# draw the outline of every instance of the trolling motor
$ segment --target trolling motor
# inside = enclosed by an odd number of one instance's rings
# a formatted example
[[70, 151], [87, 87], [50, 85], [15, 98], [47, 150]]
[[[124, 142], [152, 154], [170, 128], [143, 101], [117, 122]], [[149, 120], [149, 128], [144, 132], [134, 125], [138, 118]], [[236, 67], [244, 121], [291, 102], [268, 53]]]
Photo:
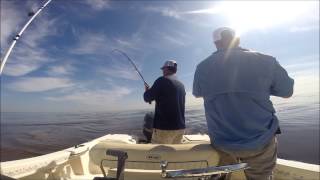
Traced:
[[146, 113], [144, 118], [143, 133], [144, 134], [146, 138], [146, 142], [149, 143], [151, 143], [152, 136], [153, 130], [154, 114], [153, 112], [148, 112], [150, 113]]

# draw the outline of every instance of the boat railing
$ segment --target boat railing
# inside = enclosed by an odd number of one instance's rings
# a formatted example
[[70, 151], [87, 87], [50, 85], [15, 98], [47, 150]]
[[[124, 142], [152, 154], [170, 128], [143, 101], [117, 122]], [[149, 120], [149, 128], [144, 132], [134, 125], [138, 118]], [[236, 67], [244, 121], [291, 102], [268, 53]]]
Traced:
[[[200, 168], [204, 168], [209, 167], [209, 164], [207, 160], [199, 160], [195, 161], [172, 161], [168, 162], [167, 170], [168, 169], [172, 170], [181, 169], [192, 169], [196, 167]], [[161, 163], [161, 161], [137, 161], [127, 160], [126, 163], [126, 168], [131, 169], [136, 169], [161, 170], [159, 166], [159, 163]], [[114, 168], [116, 167], [117, 161], [118, 160], [112, 159], [102, 159], [100, 165], [106, 167], [110, 168], [108, 169]]]
[[168, 162], [163, 160], [160, 164], [161, 170], [162, 168], [161, 176], [164, 178], [183, 178], [194, 177], [198, 177], [202, 178], [209, 177], [216, 175], [219, 175], [231, 173], [237, 171], [248, 169], [249, 167], [247, 163], [242, 163], [229, 165], [223, 166], [215, 166], [203, 168], [192, 169], [184, 170], [186, 169], [178, 170], [167, 170]]

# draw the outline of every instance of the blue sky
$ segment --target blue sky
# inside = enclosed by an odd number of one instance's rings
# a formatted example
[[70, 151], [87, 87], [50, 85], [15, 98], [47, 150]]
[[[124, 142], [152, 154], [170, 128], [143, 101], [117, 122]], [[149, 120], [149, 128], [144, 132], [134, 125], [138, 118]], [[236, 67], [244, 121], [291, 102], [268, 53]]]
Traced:
[[[193, 76], [197, 64], [216, 50], [212, 42], [212, 30], [222, 26], [228, 26], [234, 28], [241, 40], [241, 46], [274, 56], [296, 81], [294, 99], [298, 99], [304, 94], [318, 95], [319, 89], [319, 1], [166, 1], [119, 1], [97, 0], [53, 0], [33, 22], [25, 32], [13, 51], [1, 76], [1, 112], [56, 111], [68, 111], [77, 112], [153, 108], [153, 106], [143, 102], [142, 95], [144, 91], [143, 83], [128, 61], [120, 55], [111, 51], [116, 48], [123, 50], [134, 60], [148, 83], [151, 85], [157, 77], [161, 76], [160, 68], [164, 61], [174, 58], [178, 63], [178, 76], [185, 85], [187, 93], [187, 106], [198, 105], [202, 103], [201, 99], [196, 99], [191, 96]], [[1, 58], [9, 45], [12, 38], [22, 27], [28, 19], [27, 14], [29, 10], [35, 10], [45, 1], [31, 0], [27, 1], [11, 0], [1, 0]]]

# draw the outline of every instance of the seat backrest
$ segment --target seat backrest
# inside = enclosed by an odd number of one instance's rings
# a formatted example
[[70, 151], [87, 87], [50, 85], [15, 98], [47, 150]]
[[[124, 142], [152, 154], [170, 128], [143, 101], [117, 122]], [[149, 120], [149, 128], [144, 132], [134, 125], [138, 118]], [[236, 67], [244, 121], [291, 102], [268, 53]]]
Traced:
[[90, 161], [89, 169], [92, 174], [96, 174], [101, 173], [100, 166], [101, 160], [103, 165], [106, 169], [111, 168], [117, 168], [117, 159], [114, 157], [106, 155], [106, 151], [109, 149], [114, 149], [123, 151], [128, 154], [128, 158], [126, 161], [125, 169], [130, 169], [155, 170], [160, 170], [160, 162], [164, 160], [168, 162], [167, 170], [174, 169], [184, 169], [203, 168], [209, 166], [214, 166], [218, 164], [219, 158], [218, 153], [208, 144], [140, 144], [128, 144], [109, 142], [100, 142], [91, 149], [89, 153]]

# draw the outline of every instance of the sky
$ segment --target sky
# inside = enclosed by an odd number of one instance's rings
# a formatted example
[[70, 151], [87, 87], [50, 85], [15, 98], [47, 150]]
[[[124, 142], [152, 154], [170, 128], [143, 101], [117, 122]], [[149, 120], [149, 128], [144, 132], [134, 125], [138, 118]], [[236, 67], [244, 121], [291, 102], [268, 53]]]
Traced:
[[[142, 97], [144, 90], [143, 83], [131, 64], [119, 53], [112, 52], [113, 49], [119, 49], [125, 52], [134, 61], [144, 77], [150, 85], [162, 74], [160, 68], [165, 61], [172, 59], [178, 61], [178, 78], [184, 83], [187, 93], [185, 106], [192, 107], [203, 103], [201, 99], [197, 99], [192, 96], [192, 85], [194, 72], [197, 65], [216, 50], [212, 40], [212, 32], [217, 28], [225, 26], [235, 29], [243, 47], [256, 51], [274, 56], [295, 80], [295, 92], [292, 99], [303, 103], [307, 101], [303, 97], [318, 97], [319, 91], [319, 1], [179, 1], [130, 1], [90, 0], [54, 0], [40, 13], [26, 30], [20, 39], [9, 58], [1, 76], [1, 112], [88, 112], [154, 108], [154, 103], [150, 105], [144, 102]], [[1, 59], [4, 55], [13, 38], [28, 20], [28, 12], [37, 10], [46, 1], [34, 0], [1, 0]]]

